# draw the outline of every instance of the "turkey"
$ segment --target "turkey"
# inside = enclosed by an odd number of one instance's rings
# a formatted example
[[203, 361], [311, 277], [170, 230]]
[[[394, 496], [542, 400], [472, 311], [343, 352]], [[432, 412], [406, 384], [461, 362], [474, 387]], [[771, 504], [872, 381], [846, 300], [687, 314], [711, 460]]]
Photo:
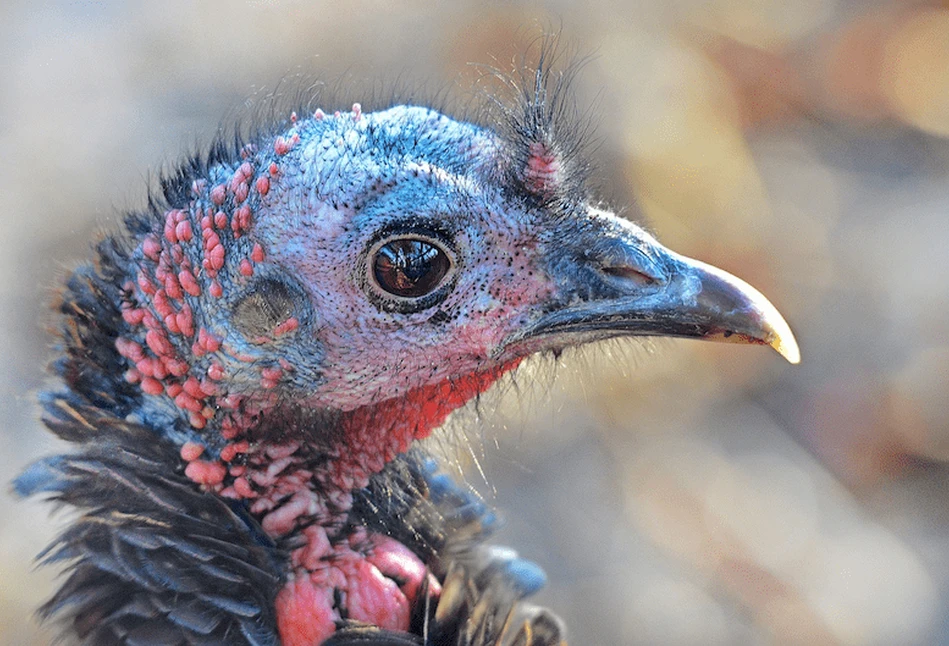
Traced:
[[523, 601], [545, 583], [541, 569], [489, 541], [498, 521], [480, 498], [413, 445], [529, 356], [614, 337], [658, 335], [769, 345], [794, 364], [800, 359], [796, 342], [782, 316], [760, 293], [728, 273], [669, 251], [644, 230], [599, 205], [589, 193], [580, 124], [570, 117], [567, 76], [540, 67], [516, 95], [479, 126], [419, 105], [395, 105], [376, 111], [306, 111], [233, 144], [219, 141], [166, 176], [145, 210], [127, 215], [125, 231], [103, 238], [92, 261], [70, 274], [57, 307], [62, 319], [54, 370], [62, 385], [42, 396], [46, 425], [74, 450], [34, 463], [14, 483], [20, 496], [41, 495], [79, 512], [76, 519], [40, 558], [65, 570], [64, 582], [40, 614], [60, 622], [68, 640], [84, 644], [154, 644], [551, 646], [565, 642], [565, 631], [554, 613]]

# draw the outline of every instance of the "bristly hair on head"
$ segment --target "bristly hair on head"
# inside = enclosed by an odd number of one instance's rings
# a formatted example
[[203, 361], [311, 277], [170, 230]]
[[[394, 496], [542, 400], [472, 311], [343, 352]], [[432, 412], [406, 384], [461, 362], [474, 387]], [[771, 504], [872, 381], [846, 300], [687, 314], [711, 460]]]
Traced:
[[501, 167], [501, 185], [511, 188], [527, 201], [546, 207], [575, 203], [587, 196], [587, 180], [591, 171], [589, 155], [593, 137], [594, 122], [589, 109], [580, 110], [574, 90], [575, 77], [590, 58], [564, 51], [559, 34], [547, 34], [539, 37], [528, 46], [519, 63], [515, 63], [510, 73], [493, 66], [488, 68], [487, 79], [496, 81], [486, 94], [492, 117], [490, 127], [496, 128], [505, 144], [505, 153]]
[[[248, 146], [288, 129], [292, 113], [306, 119], [317, 107], [328, 113], [349, 110], [357, 100], [365, 113], [403, 104], [423, 105], [460, 120], [468, 121], [496, 132], [504, 144], [498, 167], [500, 185], [510, 188], [513, 197], [543, 206], [574, 203], [587, 197], [591, 147], [596, 143], [591, 107], [580, 109], [574, 91], [575, 77], [590, 58], [565, 49], [560, 34], [547, 31], [527, 44], [522, 55], [508, 65], [483, 66], [485, 84], [466, 97], [449, 84], [417, 83], [400, 74], [381, 83], [362, 79], [351, 71], [326, 80], [302, 69], [287, 74], [273, 89], [262, 88], [224, 119], [210, 144], [192, 146], [192, 152], [159, 175], [157, 186], [151, 186], [148, 211], [136, 215], [138, 220], [153, 218], [168, 208], [189, 198], [193, 179], [205, 176], [211, 167], [238, 161]], [[127, 226], [134, 232], [140, 222], [133, 216]]]

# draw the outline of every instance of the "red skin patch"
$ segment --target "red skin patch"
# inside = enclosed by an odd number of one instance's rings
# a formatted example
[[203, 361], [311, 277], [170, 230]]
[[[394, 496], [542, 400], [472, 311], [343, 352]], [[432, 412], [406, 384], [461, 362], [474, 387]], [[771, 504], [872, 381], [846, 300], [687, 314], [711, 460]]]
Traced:
[[275, 139], [274, 148], [274, 152], [279, 156], [286, 155], [299, 141], [299, 135], [295, 132], [289, 139], [279, 136]]
[[183, 290], [190, 295], [196, 297], [201, 295], [201, 288], [194, 275], [190, 270], [184, 269], [179, 272], [178, 277], [179, 282]]
[[135, 362], [139, 361], [144, 358], [144, 351], [140, 344], [120, 336], [116, 341], [116, 347], [120, 355]]
[[263, 368], [261, 371], [261, 386], [266, 389], [270, 389], [274, 388], [278, 385], [280, 380], [283, 375], [283, 368], [277, 367], [270, 368]]
[[401, 543], [389, 537], [377, 534], [373, 534], [371, 538], [373, 545], [371, 552], [367, 556], [367, 560], [388, 578], [398, 581], [404, 581], [401, 588], [408, 598], [412, 600], [416, 599], [424, 580], [428, 577], [429, 591], [436, 596], [440, 593], [440, 586], [434, 577], [430, 577], [427, 569], [417, 556]]
[[213, 362], [209, 367], [207, 371], [208, 376], [210, 379], [218, 381], [224, 378], [225, 374], [223, 367], [218, 362]]
[[[437, 596], [439, 586], [418, 557], [402, 544], [387, 537], [342, 529], [352, 504], [352, 491], [366, 486], [370, 478], [417, 439], [425, 437], [454, 410], [485, 390], [517, 361], [486, 372], [417, 388], [404, 396], [342, 413], [340, 445], [315, 457], [313, 448], [290, 440], [276, 446], [248, 434], [283, 394], [278, 387], [295, 373], [289, 361], [259, 369], [259, 388], [249, 393], [228, 392], [227, 372], [235, 361], [252, 363], [259, 359], [226, 345], [203, 326], [194, 298], [205, 295], [220, 299], [225, 285], [240, 275], [249, 276], [275, 249], [230, 244], [251, 230], [253, 216], [251, 190], [261, 197], [269, 194], [281, 172], [276, 163], [254, 179], [255, 168], [246, 161], [219, 185], [195, 185], [196, 197], [186, 208], [168, 210], [160, 228], [142, 239], [137, 282], [127, 284], [122, 316], [132, 330], [115, 341], [116, 349], [130, 363], [124, 376], [148, 395], [168, 397], [194, 429], [204, 429], [210, 443], [187, 442], [179, 448], [187, 478], [210, 493], [246, 502], [266, 533], [297, 546], [291, 554], [289, 581], [277, 597], [277, 619], [282, 642], [288, 646], [316, 646], [332, 634], [340, 615], [393, 630], [408, 630], [411, 612], [423, 587]], [[269, 341], [299, 329], [300, 321], [292, 317], [275, 326]], [[273, 143], [276, 154], [285, 156], [301, 139], [294, 133]], [[355, 104], [351, 117], [361, 119], [361, 109]]]
[[316, 646], [321, 644], [335, 632], [335, 621], [340, 618], [333, 608], [333, 588], [318, 588], [307, 576], [288, 582], [275, 599], [278, 628], [283, 646]]
[[[308, 646], [319, 643], [333, 633], [332, 624], [338, 617], [333, 607], [333, 595], [325, 592], [335, 588], [342, 592], [349, 618], [394, 630], [408, 631], [411, 608], [428, 573], [423, 563], [405, 546], [390, 538], [376, 535], [352, 538], [349, 545], [330, 546], [325, 540], [325, 531], [318, 525], [312, 525], [303, 531], [309, 543], [292, 554], [296, 578], [279, 593], [277, 607], [278, 626], [283, 643], [288, 646]], [[371, 474], [382, 469], [386, 462], [407, 449], [413, 439], [425, 437], [454, 410], [485, 390], [499, 377], [519, 362], [514, 361], [493, 371], [417, 389], [402, 400], [393, 400], [350, 412], [343, 421], [346, 436], [342, 444], [346, 449], [320, 474], [314, 474], [328, 487], [347, 492], [365, 486]], [[292, 525], [300, 520], [303, 507], [314, 502], [304, 494], [286, 505], [264, 515], [262, 523], [279, 534], [292, 532]], [[361, 540], [368, 545], [363, 553], [353, 547]], [[430, 592], [438, 594], [437, 582], [430, 578]], [[380, 429], [380, 420], [390, 420], [389, 427]], [[283, 459], [294, 459], [292, 453]]]
[[185, 381], [182, 385], [183, 391], [195, 399], [201, 399], [205, 397], [205, 394], [202, 390], [200, 384], [196, 378], [192, 376], [185, 380]]
[[144, 319], [145, 311], [139, 308], [132, 309], [123, 309], [122, 314], [123, 320], [130, 325], [135, 326], [140, 325]]
[[146, 394], [155, 395], [161, 394], [165, 389], [157, 379], [150, 377], [146, 377], [141, 380], [141, 388]]
[[191, 309], [186, 303], [176, 315], [175, 314], [176, 323], [183, 336], [190, 337], [194, 336], [194, 327], [193, 314]]
[[239, 204], [244, 202], [247, 198], [249, 194], [249, 186], [245, 183], [240, 183], [234, 192], [234, 198], [235, 202]]
[[562, 181], [560, 159], [546, 144], [539, 142], [530, 144], [529, 150], [530, 154], [526, 166], [523, 171], [524, 181], [526, 188], [536, 195], [546, 195], [556, 192]]
[[185, 375], [190, 369], [190, 364], [182, 360], [171, 358], [164, 361], [164, 365], [169, 373], [174, 376], [179, 377]]
[[146, 332], [146, 343], [151, 351], [160, 357], [171, 355], [174, 351], [174, 349], [164, 334], [155, 328]]
[[174, 399], [176, 405], [181, 408], [189, 411], [197, 413], [201, 411], [203, 407], [200, 402], [191, 395], [186, 392], [181, 392]]
[[169, 297], [175, 300], [180, 300], [183, 296], [182, 287], [176, 275], [172, 273], [165, 277], [164, 282], [165, 291]]
[[218, 185], [211, 189], [210, 196], [211, 200], [214, 204], [219, 205], [223, 204], [226, 198], [226, 189], [224, 185]]
[[[341, 618], [333, 605], [336, 591], [342, 598], [349, 618], [391, 630], [406, 631], [409, 626], [411, 610], [423, 582], [428, 578], [430, 594], [438, 598], [440, 588], [417, 557], [397, 541], [380, 535], [354, 536], [349, 545], [332, 546], [321, 527], [313, 526], [304, 532], [308, 540], [307, 545], [295, 551], [291, 559], [299, 566], [293, 579], [279, 592], [276, 603], [278, 629], [284, 646], [310, 646], [321, 643], [335, 632], [335, 622]], [[361, 542], [369, 542], [365, 553], [352, 546]]]
[[218, 485], [224, 480], [226, 473], [226, 468], [218, 462], [213, 462], [196, 460], [189, 463], [185, 470], [185, 475], [194, 482], [206, 486], [211, 486]]
[[[431, 385], [409, 392], [404, 399], [390, 399], [373, 406], [359, 408], [344, 415], [343, 426], [345, 435], [342, 443], [348, 450], [325, 468], [332, 484], [347, 491], [366, 486], [371, 475], [379, 471], [397, 455], [406, 451], [413, 440], [426, 438], [433, 429], [441, 425], [451, 412], [462, 406], [473, 397], [485, 391], [502, 375], [515, 367], [521, 360], [517, 359], [497, 369]], [[389, 429], [380, 429], [380, 420], [390, 420]]]
[[142, 244], [142, 250], [145, 256], [151, 260], [157, 262], [161, 251], [161, 244], [156, 236], [149, 234], [144, 240]]
[[140, 272], [137, 278], [137, 283], [142, 292], [149, 295], [153, 295], [156, 290], [153, 283], [151, 281], [144, 273]]
[[187, 442], [180, 448], [180, 453], [181, 457], [184, 461], [191, 462], [198, 459], [204, 453], [204, 446], [193, 442]]
[[274, 330], [274, 335], [279, 336], [295, 331], [299, 326], [299, 320], [295, 317], [291, 317], [282, 323], [276, 326]]
[[[253, 490], [246, 478], [241, 477], [237, 477], [234, 482], [234, 487], [238, 497], [245, 498], [251, 497], [253, 494]], [[231, 475], [237, 476], [241, 476], [243, 472], [243, 468], [231, 468]]]
[[221, 453], [221, 459], [226, 462], [231, 462], [240, 454], [246, 454], [249, 449], [249, 444], [246, 440], [243, 441], [231, 443], [225, 446]]
[[191, 240], [193, 235], [191, 224], [188, 220], [177, 223], [175, 230], [176, 235], [179, 241], [187, 242]]
[[217, 235], [212, 233], [208, 240], [206, 250], [206, 256], [204, 261], [206, 269], [209, 269], [215, 272], [223, 268], [225, 259], [225, 250]]
[[244, 204], [237, 208], [234, 212], [233, 218], [231, 222], [232, 232], [238, 237], [249, 229], [251, 222], [251, 217], [252, 213], [249, 205]]
[[[276, 598], [277, 621], [282, 643], [288, 646], [313, 646], [331, 636], [341, 615], [335, 605], [340, 598], [347, 618], [398, 631], [408, 631], [411, 612], [426, 581], [429, 594], [439, 595], [439, 586], [420, 559], [402, 544], [388, 537], [363, 532], [331, 538], [326, 533], [342, 526], [353, 500], [350, 492], [367, 484], [369, 478], [417, 438], [426, 437], [448, 414], [488, 388], [500, 376], [517, 365], [517, 360], [491, 371], [416, 389], [403, 399], [394, 399], [346, 413], [342, 421], [345, 436], [331, 464], [315, 469], [307, 446], [295, 441], [278, 445], [249, 442], [243, 435], [254, 420], [241, 411], [254, 408], [250, 401], [241, 401], [228, 395], [214, 400], [226, 413], [219, 433], [228, 440], [216, 460], [206, 458], [202, 445], [186, 443], [181, 450], [188, 479], [224, 497], [247, 501], [265, 532], [275, 538], [301, 537], [305, 543], [291, 553], [292, 577]], [[207, 396], [199, 379], [188, 377], [175, 398], [176, 405], [192, 412], [194, 426], [201, 418], [201, 401]], [[261, 380], [275, 382], [283, 376], [285, 367], [262, 368]], [[212, 336], [200, 329], [197, 344], [207, 345]], [[129, 343], [122, 347], [132, 355], [136, 349]]]

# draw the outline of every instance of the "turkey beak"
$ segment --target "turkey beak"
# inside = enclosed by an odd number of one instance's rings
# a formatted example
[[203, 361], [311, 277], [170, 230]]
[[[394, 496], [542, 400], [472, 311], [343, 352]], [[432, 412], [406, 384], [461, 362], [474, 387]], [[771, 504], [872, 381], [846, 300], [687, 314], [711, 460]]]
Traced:
[[517, 348], [531, 352], [544, 349], [556, 349], [600, 339], [622, 336], [654, 336], [683, 337], [733, 343], [769, 345], [793, 365], [800, 362], [800, 351], [790, 327], [775, 307], [757, 290], [742, 280], [714, 266], [674, 253], [640, 230], [620, 225], [605, 235], [581, 242], [584, 251], [570, 254], [571, 260], [560, 259], [550, 265], [550, 274], [557, 286], [555, 301], [549, 304], [546, 312], [510, 336], [504, 343], [504, 351]]
[[[655, 333], [660, 335], [690, 337], [722, 342], [767, 345], [771, 347], [792, 364], [798, 364], [801, 358], [798, 344], [788, 324], [774, 305], [756, 289], [741, 279], [721, 269], [694, 259], [676, 255], [678, 262], [678, 276], [664, 292], [662, 300], [666, 302], [654, 310], [656, 324]], [[688, 293], [697, 289], [693, 296]]]

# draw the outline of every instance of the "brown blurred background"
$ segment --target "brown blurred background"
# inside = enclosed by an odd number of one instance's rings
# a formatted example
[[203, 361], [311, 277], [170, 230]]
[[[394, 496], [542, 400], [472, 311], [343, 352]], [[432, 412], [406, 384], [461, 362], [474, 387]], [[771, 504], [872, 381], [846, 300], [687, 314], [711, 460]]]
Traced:
[[[949, 3], [855, 0], [652, 0], [596, 2], [312, 2], [281, 0], [145, 3], [5, 0], [0, 7], [0, 399], [0, 479], [7, 482], [28, 461], [57, 448], [38, 423], [35, 393], [44, 383], [49, 346], [45, 305], [64, 269], [85, 258], [95, 232], [115, 228], [120, 211], [141, 204], [154, 171], [213, 134], [220, 122], [285, 78], [302, 73], [363, 80], [400, 78], [466, 97], [481, 71], [470, 62], [509, 67], [541, 29], [561, 31], [568, 48], [593, 55], [576, 84], [580, 106], [595, 104], [602, 196], [649, 226], [673, 249], [724, 267], [759, 287], [784, 312], [802, 344], [803, 364], [793, 368], [765, 349], [683, 342], [615, 343], [528, 365], [512, 386], [484, 402], [468, 447], [486, 473], [469, 476], [509, 520], [501, 539], [546, 567], [551, 585], [539, 598], [566, 618], [574, 645], [653, 644], [949, 644], [949, 244]], [[47, 644], [52, 636], [35, 625], [30, 612], [51, 591], [53, 572], [32, 570], [31, 559], [62, 523], [43, 506], [0, 497], [0, 644]]]

